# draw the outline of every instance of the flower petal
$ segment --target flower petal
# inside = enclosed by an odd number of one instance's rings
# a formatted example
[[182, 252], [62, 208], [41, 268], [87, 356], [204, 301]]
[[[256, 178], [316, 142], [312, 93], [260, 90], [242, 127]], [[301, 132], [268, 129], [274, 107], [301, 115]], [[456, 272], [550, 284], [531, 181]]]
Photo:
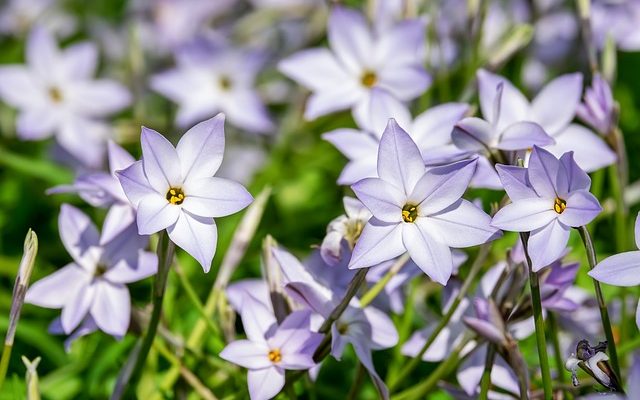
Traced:
[[128, 288], [122, 284], [112, 284], [104, 280], [98, 279], [95, 284], [95, 295], [94, 300], [91, 306], [90, 312], [96, 324], [102, 331], [115, 336], [125, 336], [129, 325], [131, 302]]
[[531, 154], [528, 165], [528, 175], [530, 183], [539, 196], [553, 199], [558, 196], [557, 189], [557, 185], [558, 175], [566, 173], [561, 168], [559, 160], [552, 154], [548, 151], [539, 147], [535, 146]]
[[138, 230], [140, 235], [147, 235], [155, 233], [167, 228], [176, 222], [180, 213], [181, 207], [168, 202], [167, 199], [157, 193], [153, 193], [146, 196], [141, 199], [138, 205], [137, 214], [137, 222]]
[[373, 57], [373, 39], [366, 21], [363, 15], [358, 12], [339, 6], [335, 6], [332, 10], [329, 18], [327, 32], [330, 47], [336, 55], [339, 61], [349, 70], [353, 73], [357, 73], [361, 72], [361, 67], [369, 60]]
[[135, 161], [132, 165], [125, 169], [116, 172], [116, 176], [120, 182], [120, 183], [125, 194], [133, 206], [137, 208], [141, 199], [146, 196], [152, 194], [159, 194], [151, 186], [144, 172], [143, 163], [142, 161]]
[[176, 245], [183, 249], [199, 262], [203, 268], [204, 272], [209, 272], [217, 244], [217, 228], [214, 221], [210, 218], [202, 218], [189, 213], [183, 209], [174, 225], [167, 228], [169, 236]]
[[369, 210], [379, 220], [390, 223], [399, 223], [402, 219], [402, 208], [405, 204], [406, 200], [406, 196], [397, 188], [393, 185], [379, 178], [366, 178], [351, 186], [358, 198]]
[[454, 125], [451, 137], [454, 144], [460, 149], [473, 152], [483, 152], [490, 148], [492, 148], [496, 139], [496, 133], [494, 127], [484, 120], [476, 117], [469, 117], [463, 119]]
[[185, 182], [184, 190], [186, 195], [182, 205], [183, 208], [193, 214], [203, 217], [221, 217], [236, 213], [249, 205], [253, 200], [251, 194], [240, 184], [234, 181], [228, 179], [215, 177], [209, 177]]
[[88, 216], [77, 208], [67, 204], [62, 204], [58, 221], [59, 233], [62, 241], [65, 248], [77, 264], [92, 273], [100, 256], [99, 241], [99, 235], [97, 229]]
[[433, 236], [434, 232], [432, 227], [429, 226], [425, 218], [418, 218], [415, 223], [411, 223], [403, 224], [402, 237], [403, 243], [416, 265], [429, 276], [432, 280], [446, 286], [453, 269], [453, 262], [450, 248], [440, 240], [441, 238]]
[[219, 114], [214, 117], [205, 121], [201, 122], [194, 126], [185, 133], [180, 140], [176, 148], [176, 151], [180, 161], [182, 177], [185, 182], [201, 178], [210, 177], [216, 173], [222, 162], [225, 145], [225, 141], [224, 124], [225, 118], [224, 114]]
[[316, 91], [322, 91], [329, 87], [334, 87], [338, 86], [340, 82], [344, 82], [350, 80], [349, 76], [331, 52], [325, 48], [317, 48], [313, 49], [309, 49], [298, 52], [287, 58], [279, 62], [278, 67], [279, 71], [290, 78], [309, 89]]
[[603, 210], [596, 198], [590, 193], [584, 190], [577, 190], [570, 194], [570, 196], [564, 200], [566, 200], [566, 208], [558, 217], [561, 222], [572, 227], [577, 227], [587, 225]]
[[274, 366], [262, 369], [249, 369], [247, 378], [250, 396], [251, 400], [267, 400], [276, 396], [282, 389], [285, 383], [285, 377], [284, 370]]
[[136, 216], [134, 211], [130, 204], [126, 203], [127, 204], [116, 203], [110, 207], [105, 217], [99, 243], [103, 245], [109, 242], [119, 235], [131, 225], [135, 223]]
[[390, 119], [381, 139], [378, 154], [378, 174], [380, 178], [390, 183], [395, 185], [404, 191], [405, 195], [412, 193], [417, 183], [424, 175], [425, 168], [420, 151], [407, 132], [400, 127], [395, 120]]
[[434, 227], [447, 246], [456, 248], [467, 247], [478, 245], [494, 239], [500, 236], [500, 232], [491, 226], [491, 217], [482, 210], [472, 203], [464, 199], [460, 199], [455, 203], [438, 213], [425, 217], [428, 222], [424, 222]]
[[588, 174], [581, 169], [575, 161], [573, 151], [565, 153], [560, 157], [560, 163], [563, 165], [568, 177], [567, 182], [566, 192], [571, 192], [577, 190], [589, 190], [591, 184], [591, 180]]
[[150, 185], [160, 194], [166, 194], [169, 188], [175, 186], [179, 187], [182, 183], [181, 169], [180, 162], [176, 150], [170, 142], [163, 136], [159, 133], [146, 127], [142, 127], [141, 142], [143, 156], [142, 160], [145, 174]]
[[87, 284], [78, 288], [78, 290], [74, 292], [74, 296], [65, 305], [61, 314], [61, 322], [63, 329], [66, 334], [70, 334], [82, 321], [87, 315], [94, 300], [95, 290], [95, 286], [91, 284]]
[[355, 121], [360, 128], [375, 135], [378, 139], [381, 136], [390, 118], [394, 118], [400, 126], [409, 127], [411, 123], [411, 115], [407, 106], [386, 89], [375, 87], [369, 91], [369, 95], [360, 100], [353, 109], [352, 113]]
[[503, 230], [519, 232], [529, 232], [546, 225], [559, 215], [553, 209], [553, 201], [549, 199], [537, 198], [518, 200], [501, 208], [494, 216], [492, 220], [491, 225]]
[[640, 251], [632, 251], [616, 254], [609, 257], [597, 264], [595, 268], [588, 272], [591, 277], [601, 282], [616, 286], [621, 286], [628, 287], [635, 286], [640, 284]]
[[46, 105], [46, 102], [41, 88], [38, 83], [38, 79], [26, 66], [11, 65], [0, 67], [0, 97], [2, 97], [3, 101], [11, 105], [22, 109], [41, 108]]
[[527, 169], [522, 167], [507, 165], [497, 164], [496, 168], [502, 184], [510, 199], [514, 201], [538, 197], [535, 191], [531, 188], [528, 180]]
[[554, 219], [548, 224], [531, 232], [528, 242], [528, 252], [531, 259], [533, 272], [536, 272], [549, 265], [563, 256], [569, 239], [570, 232], [570, 228], [557, 219]]
[[268, 358], [269, 349], [266, 345], [266, 343], [258, 343], [247, 340], [237, 340], [228, 344], [219, 355], [223, 359], [245, 368], [255, 369], [262, 368], [267, 368], [272, 366], [271, 362]]
[[158, 259], [156, 254], [148, 251], [139, 250], [136, 264], [132, 266], [124, 260], [119, 261], [104, 274], [105, 279], [113, 283], [132, 283], [146, 278], [153, 275], [157, 272], [158, 264]]
[[351, 259], [349, 263], [349, 269], [353, 269], [369, 267], [398, 256], [405, 252], [405, 248], [402, 239], [402, 229], [401, 224], [389, 224], [372, 217], [365, 226], [359, 238], [353, 251]]
[[531, 106], [532, 118], [543, 127], [549, 134], [554, 135], [567, 126], [573, 119], [582, 94], [582, 84], [583, 78], [581, 73], [572, 73], [563, 75], [549, 82], [532, 101]]
[[[528, 101], [524, 95], [510, 82], [503, 77], [481, 69], [477, 73], [480, 107], [484, 118], [495, 126], [499, 131], [511, 124], [520, 121], [527, 120], [530, 106]], [[498, 94], [497, 87], [501, 82], [503, 86], [500, 106], [499, 121], [493, 121], [495, 99]]]
[[90, 79], [95, 72], [98, 60], [98, 50], [95, 44], [88, 42], [84, 42], [69, 46], [62, 51], [61, 58], [61, 63], [64, 64], [64, 69], [67, 75], [76, 79]]
[[501, 132], [499, 142], [496, 147], [501, 150], [510, 151], [524, 150], [535, 146], [547, 146], [556, 142], [543, 130], [541, 126], [532, 122], [521, 121], [507, 126], [505, 130]]
[[76, 264], [70, 263], [46, 277], [41, 279], [30, 286], [25, 297], [25, 302], [42, 307], [51, 308], [62, 308], [73, 299], [78, 290], [89, 283], [91, 276], [88, 272]]
[[591, 172], [610, 165], [614, 163], [617, 158], [615, 152], [611, 150], [607, 144], [596, 134], [590, 130], [580, 125], [572, 124], [553, 137], [557, 144], [545, 147], [546, 149], [558, 157], [569, 151], [574, 151], [574, 156], [576, 161], [580, 168], [587, 172]]
[[477, 164], [477, 158], [460, 161], [446, 165], [429, 169], [415, 186], [415, 188], [409, 197], [409, 200], [419, 204], [418, 211], [419, 215], [423, 216], [432, 214], [443, 210], [457, 201], [465, 192], [476, 170]]

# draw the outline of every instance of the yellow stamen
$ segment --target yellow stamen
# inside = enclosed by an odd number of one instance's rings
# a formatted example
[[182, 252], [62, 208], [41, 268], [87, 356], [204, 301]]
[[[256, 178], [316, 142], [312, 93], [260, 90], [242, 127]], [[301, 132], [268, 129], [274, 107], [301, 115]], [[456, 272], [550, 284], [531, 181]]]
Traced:
[[554, 211], [559, 214], [562, 214], [566, 208], [566, 202], [565, 200], [558, 197], [557, 196], [554, 202]]
[[94, 275], [96, 277], [100, 277], [105, 274], [108, 269], [105, 265], [101, 264], [99, 264], [96, 268]]
[[277, 348], [269, 351], [268, 356], [269, 360], [274, 363], [279, 363], [282, 359], [282, 355], [279, 349]]
[[49, 88], [48, 93], [52, 101], [56, 103], [60, 103], [63, 99], [62, 93], [60, 89], [54, 86]]
[[403, 207], [402, 211], [402, 215], [403, 221], [408, 223], [412, 223], [417, 219], [418, 215], [418, 211], [417, 206], [409, 204], [407, 204]]
[[220, 88], [224, 91], [230, 90], [232, 86], [232, 82], [231, 79], [227, 76], [224, 75], [219, 78], [219, 82]]
[[180, 205], [184, 201], [185, 195], [182, 189], [180, 188], [170, 188], [166, 195], [166, 199], [168, 200], [170, 204], [176, 205]]
[[376, 84], [378, 79], [376, 73], [372, 71], [366, 71], [362, 74], [361, 79], [361, 81], [362, 85], [368, 88], [372, 87]]

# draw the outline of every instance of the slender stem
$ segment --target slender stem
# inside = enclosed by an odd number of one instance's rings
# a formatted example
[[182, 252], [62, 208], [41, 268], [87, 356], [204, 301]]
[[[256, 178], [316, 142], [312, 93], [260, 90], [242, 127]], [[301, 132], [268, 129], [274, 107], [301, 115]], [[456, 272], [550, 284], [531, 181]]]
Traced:
[[347, 398], [347, 400], [353, 400], [357, 399], [359, 393], [363, 383], [366, 371], [362, 363], [358, 362], [358, 366], [357, 368], [356, 375], [349, 391]]
[[405, 367], [400, 371], [395, 379], [390, 380], [389, 385], [389, 390], [392, 391], [419, 365], [425, 352], [429, 349], [442, 330], [449, 322], [463, 298], [464, 298], [472, 283], [473, 283], [489, 253], [491, 243], [485, 243], [480, 248], [479, 252], [470, 269], [469, 273], [456, 296], [451, 305], [425, 343], [417, 355], [409, 361]]
[[485, 360], [485, 364], [483, 373], [481, 378], [479, 399], [484, 400], [488, 400], [488, 392], [490, 388], [491, 384], [491, 371], [493, 367], [494, 362], [496, 353], [495, 345], [489, 344]]
[[335, 307], [329, 316], [325, 320], [317, 332], [325, 334], [330, 332], [331, 327], [334, 322], [339, 319], [342, 314], [348, 306], [351, 300], [357, 293], [361, 285], [364, 281], [369, 268], [361, 269], [355, 274], [350, 283], [341, 302]]
[[[620, 377], [620, 372], [617, 351], [607, 307], [603, 295], [600, 284], [597, 280], [593, 279], [594, 286], [599, 309], [600, 311], [603, 328], [607, 340], [610, 360], [613, 369], [616, 375]], [[577, 228], [581, 237], [585, 248], [590, 269], [592, 269], [597, 265], [597, 260], [595, 250], [589, 231], [585, 226]]]
[[391, 267], [387, 273], [370, 289], [361, 297], [360, 302], [360, 306], [363, 308], [370, 304], [375, 298], [384, 288], [389, 281], [406, 265], [410, 254], [406, 253], [398, 259]]
[[[565, 369], [565, 365], [559, 342], [559, 328], [556, 317], [554, 313], [549, 312], [547, 315], [549, 338], [551, 341], [554, 351], [554, 358], [556, 366], [557, 372], [557, 378], [560, 384], [566, 384]], [[572, 399], [573, 397], [570, 391], [565, 391], [565, 395], [567, 399]]]
[[169, 272], [174, 256], [175, 246], [172, 241], [168, 239], [166, 232], [162, 231], [159, 236], [157, 249], [158, 257], [158, 271], [155, 277], [152, 298], [153, 308], [147, 331], [138, 351], [132, 368], [123, 370], [119, 378], [117, 387], [112, 396], [112, 400], [120, 399], [122, 394], [126, 393], [128, 388], [132, 390], [140, 376], [156, 334], [162, 312], [162, 306]]
[[544, 396], [545, 400], [551, 400], [553, 395], [552, 384], [548, 356], [546, 344], [544, 319], [543, 319], [539, 281], [537, 273], [533, 271], [530, 257], [528, 252], [527, 243], [529, 237], [528, 233], [521, 233], [520, 236], [522, 242], [529, 271], [529, 277], [534, 321], [537, 345], [543, 384]]
[[5, 343], [3, 348], [2, 357], [0, 360], [0, 388], [4, 382], [8, 368], [9, 362], [11, 356], [12, 350], [12, 344]]

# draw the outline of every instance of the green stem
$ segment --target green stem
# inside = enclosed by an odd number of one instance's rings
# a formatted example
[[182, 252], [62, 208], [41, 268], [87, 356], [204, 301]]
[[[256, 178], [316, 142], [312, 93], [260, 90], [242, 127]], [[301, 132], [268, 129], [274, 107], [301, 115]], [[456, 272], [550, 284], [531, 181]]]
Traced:
[[320, 333], [326, 334], [330, 332], [331, 327], [334, 322], [339, 319], [342, 314], [348, 306], [351, 300], [357, 293], [361, 285], [364, 281], [369, 268], [362, 268], [354, 275], [341, 302], [335, 307], [329, 316], [325, 320], [318, 331]]
[[[603, 328], [608, 344], [609, 355], [612, 367], [616, 375], [620, 377], [620, 371], [617, 352], [608, 311], [601, 288], [600, 284], [597, 280], [593, 279], [598, 305], [600, 311]], [[597, 260], [595, 250], [591, 237], [588, 230], [585, 226], [577, 228], [581, 237], [585, 248], [590, 269], [596, 268]]]
[[478, 254], [470, 269], [469, 273], [456, 296], [451, 305], [425, 343], [417, 355], [410, 360], [404, 368], [400, 371], [395, 379], [390, 380], [388, 389], [392, 392], [420, 363], [424, 354], [433, 343], [443, 329], [449, 322], [463, 298], [464, 298], [472, 283], [473, 283], [489, 253], [491, 243], [486, 243], [481, 246]]
[[11, 356], [12, 350], [12, 345], [10, 344], [5, 343], [4, 348], [2, 353], [2, 357], [0, 360], [0, 388], [1, 388], [4, 382], [8, 368], [9, 362]]
[[491, 384], [491, 371], [494, 363], [496, 352], [495, 345], [489, 343], [485, 361], [485, 365], [480, 384], [480, 390], [479, 399], [484, 400], [488, 400], [488, 392], [490, 388]]
[[406, 253], [398, 259], [392, 266], [386, 274], [370, 289], [361, 297], [360, 302], [360, 306], [363, 308], [370, 304], [375, 298], [384, 288], [389, 281], [404, 267], [409, 259], [408, 253]]
[[[558, 335], [559, 335], [559, 328], [556, 317], [554, 313], [548, 312], [547, 317], [549, 337], [550, 341], [551, 340], [554, 351], [554, 358], [556, 366], [557, 372], [557, 378], [561, 385], [566, 384], [565, 373], [565, 367], [562, 353], [560, 347]], [[573, 397], [570, 391], [565, 391], [565, 395], [567, 399], [572, 399]]]
[[521, 233], [520, 236], [522, 242], [529, 271], [529, 277], [531, 293], [533, 313], [538, 353], [543, 384], [544, 396], [545, 400], [551, 400], [553, 396], [552, 384], [548, 356], [546, 344], [544, 319], [543, 319], [539, 281], [537, 273], [533, 271], [530, 257], [528, 252], [527, 243], [529, 237], [528, 233]]
[[353, 400], [357, 399], [359, 393], [363, 383], [366, 371], [363, 365], [359, 361], [358, 365], [355, 378], [347, 396], [347, 400]]
[[137, 353], [133, 367], [129, 370], [123, 372], [119, 378], [118, 383], [111, 398], [112, 400], [121, 399], [123, 394], [127, 392], [127, 389], [132, 390], [141, 375], [148, 355], [153, 343], [159, 324], [162, 312], [162, 306], [169, 272], [174, 256], [175, 245], [168, 237], [165, 231], [162, 231], [159, 236], [157, 248], [158, 260], [158, 271], [155, 277], [152, 298], [153, 308], [146, 334]]
[[616, 245], [616, 250], [618, 253], [627, 250], [626, 217], [626, 206], [624, 202], [623, 189], [620, 181], [620, 177], [617, 164], [613, 164], [609, 169], [609, 176], [613, 195], [616, 205], [614, 215], [614, 221]]

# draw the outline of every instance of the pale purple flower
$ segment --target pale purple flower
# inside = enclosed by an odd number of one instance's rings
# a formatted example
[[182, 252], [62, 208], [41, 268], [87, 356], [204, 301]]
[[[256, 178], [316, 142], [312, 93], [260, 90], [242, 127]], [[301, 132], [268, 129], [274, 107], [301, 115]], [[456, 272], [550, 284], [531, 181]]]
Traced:
[[[55, 335], [68, 335], [64, 342], [65, 352], [70, 353], [72, 344], [78, 339], [85, 336], [86, 336], [99, 330], [100, 329], [91, 315], [88, 315], [70, 334], [66, 332], [62, 326], [61, 318], [57, 318], [52, 321], [48, 328], [48, 332]], [[114, 335], [115, 339], [118, 340], [122, 339], [123, 335]]]
[[612, 37], [615, 42], [617, 48], [623, 51], [627, 51], [634, 52], [640, 50], [640, 33], [637, 26], [640, 22], [640, 3], [633, 0], [614, 1], [610, 0], [601, 0], [599, 1], [594, 1], [591, 6], [591, 21], [593, 34], [596, 44], [599, 48], [603, 48], [608, 37]]
[[344, 240], [352, 249], [364, 226], [371, 216], [369, 210], [357, 199], [350, 197], [344, 197], [343, 202], [345, 211], [345, 215], [341, 215], [330, 222], [327, 228], [327, 233], [322, 242], [320, 249], [323, 260], [330, 265], [335, 265], [343, 258], [342, 249]]
[[533, 270], [537, 271], [558, 259], [564, 252], [568, 241], [571, 228], [585, 225], [592, 221], [602, 210], [598, 201], [589, 191], [591, 182], [589, 176], [577, 165], [572, 152], [566, 153], [558, 160], [553, 154], [541, 148], [534, 147], [527, 168], [497, 164], [497, 169], [504, 187], [512, 202], [497, 212], [491, 223], [495, 227], [508, 231], [523, 232], [531, 232], [527, 244], [532, 263]]
[[420, 114], [413, 121], [407, 109], [405, 115], [400, 109], [392, 113], [376, 99], [372, 99], [372, 106], [376, 111], [373, 131], [368, 132], [345, 128], [337, 129], [323, 134], [323, 138], [331, 143], [349, 159], [338, 180], [339, 184], [345, 185], [352, 184], [362, 179], [370, 177], [377, 177], [377, 156], [380, 138], [390, 118], [394, 118], [401, 127], [405, 127], [420, 150], [424, 158], [426, 165], [438, 165], [443, 163], [455, 161], [468, 156], [470, 152], [462, 151], [452, 143], [451, 132], [455, 123], [461, 119], [469, 110], [469, 105], [464, 103], [445, 103], [431, 108]]
[[[595, 268], [588, 272], [591, 277], [599, 281], [610, 285], [627, 287], [640, 285], [640, 251], [637, 250], [616, 254], [605, 259], [598, 263]], [[635, 229], [635, 242], [637, 247], [640, 248], [640, 212], [636, 218]], [[636, 313], [636, 323], [640, 328], [640, 301]]]
[[60, 6], [60, 2], [53, 0], [9, 0], [4, 3], [4, 7], [0, 11], [0, 33], [5, 34], [11, 34], [21, 36], [27, 33], [36, 24], [44, 26], [59, 37], [67, 37], [76, 31], [77, 25], [77, 21], [70, 15], [64, 12]]
[[425, 31], [423, 22], [416, 20], [406, 20], [383, 32], [374, 32], [362, 14], [337, 5], [331, 12], [328, 24], [328, 38], [330, 49], [318, 48], [301, 51], [280, 62], [278, 70], [312, 91], [305, 110], [305, 118], [312, 119], [337, 111], [350, 108], [358, 125], [372, 131], [372, 121], [376, 113], [371, 109], [374, 100], [391, 108], [404, 107], [399, 103], [416, 98], [430, 85], [431, 79], [422, 66], [422, 49], [424, 45]]
[[461, 198], [465, 191], [476, 169], [476, 160], [466, 160], [426, 170], [420, 151], [407, 132], [401, 129], [394, 120], [390, 120], [380, 142], [377, 166], [379, 178], [366, 178], [351, 186], [357, 196], [371, 212], [373, 216], [366, 225], [354, 249], [349, 268], [359, 268], [370, 267], [398, 256], [408, 251], [413, 261], [433, 280], [445, 285], [453, 270], [451, 247], [457, 248], [477, 245], [491, 240], [499, 232], [490, 226], [490, 217], [471, 202]]
[[[385, 313], [372, 306], [360, 307], [358, 299], [354, 297], [345, 311], [331, 327], [332, 338], [331, 349], [331, 355], [339, 361], [347, 344], [351, 344], [359, 360], [367, 370], [377, 390], [383, 398], [388, 399], [388, 390], [384, 382], [375, 371], [371, 351], [393, 347], [398, 343], [398, 334], [392, 321]], [[346, 286], [338, 285], [324, 286], [292, 255], [283, 249], [273, 249], [273, 254], [282, 270], [286, 293], [297, 302], [311, 309], [325, 320], [330, 314], [344, 295]]]
[[609, 83], [599, 74], [593, 76], [592, 86], [586, 89], [584, 97], [584, 102], [578, 105], [577, 112], [578, 117], [601, 134], [605, 135], [609, 133], [614, 127], [616, 116], [615, 103]]
[[126, 195], [135, 208], [138, 230], [141, 235], [148, 235], [166, 229], [171, 240], [195, 258], [202, 266], [205, 272], [209, 271], [217, 243], [217, 228], [213, 218], [229, 215], [240, 211], [252, 202], [253, 198], [242, 185], [230, 180], [213, 176], [221, 164], [224, 151], [224, 115], [220, 114], [196, 125], [185, 133], [175, 148], [166, 138], [156, 131], [143, 127], [141, 137], [142, 159], [117, 174]]
[[26, 140], [38, 140], [54, 136], [62, 147], [88, 166], [97, 167], [101, 166], [107, 139], [111, 133], [109, 127], [100, 120], [121, 110], [130, 104], [131, 98], [126, 88], [113, 80], [103, 79], [92, 79], [96, 69], [98, 59], [97, 48], [91, 43], [75, 44], [63, 50], [59, 49], [54, 37], [44, 28], [37, 27], [30, 33], [26, 47], [26, 65], [9, 65], [0, 67], [0, 98], [20, 111], [16, 129], [19, 138]]
[[251, 400], [269, 399], [276, 396], [282, 389], [285, 383], [285, 370], [308, 370], [316, 365], [312, 356], [322, 339], [322, 335], [310, 331], [310, 312], [306, 310], [293, 312], [278, 326], [275, 318], [262, 304], [248, 299], [242, 306], [241, 313], [244, 328], [248, 338], [244, 340], [237, 340], [227, 345], [220, 354], [221, 358], [248, 369], [248, 386]]
[[219, 112], [224, 112], [230, 123], [242, 129], [259, 133], [266, 133], [272, 131], [274, 127], [267, 113], [266, 108], [255, 88], [255, 79], [265, 61], [263, 56], [258, 53], [226, 47], [212, 49], [199, 49], [179, 52], [176, 56], [177, 67], [151, 77], [150, 83], [153, 90], [179, 104], [176, 122], [179, 127], [189, 127], [194, 123], [213, 116]]
[[455, 125], [451, 136], [454, 144], [460, 149], [481, 154], [489, 157], [492, 151], [496, 150], [511, 151], [525, 150], [535, 145], [542, 146], [550, 145], [555, 142], [537, 123], [525, 121], [517, 121], [505, 126], [499, 126], [501, 110], [505, 106], [502, 101], [504, 83], [497, 84], [493, 107], [490, 115], [483, 114], [484, 119], [473, 117], [464, 118]]
[[569, 151], [574, 151], [576, 161], [581, 168], [588, 172], [593, 171], [612, 164], [616, 159], [616, 155], [599, 136], [583, 126], [570, 123], [575, 117], [582, 93], [582, 75], [578, 73], [562, 75], [548, 83], [531, 102], [510, 82], [504, 78], [484, 70], [478, 70], [478, 78], [480, 107], [484, 116], [492, 115], [497, 94], [496, 89], [499, 84], [503, 85], [502, 98], [499, 119], [493, 122], [499, 131], [516, 122], [528, 121], [537, 123], [555, 140], [555, 144], [544, 147], [558, 157]]
[[135, 222], [135, 211], [126, 196], [116, 176], [117, 171], [128, 167], [136, 161], [128, 152], [114, 142], [108, 141], [109, 172], [102, 171], [83, 173], [78, 176], [72, 185], [62, 185], [47, 190], [47, 194], [68, 193], [77, 193], [81, 198], [94, 207], [109, 208], [103, 224], [100, 242], [102, 244], [109, 242]]
[[72, 334], [85, 318], [92, 318], [98, 328], [109, 334], [122, 337], [127, 331], [130, 319], [130, 296], [126, 284], [143, 279], [156, 273], [157, 267], [157, 255], [142, 250], [147, 238], [138, 237], [134, 226], [122, 233], [112, 241], [104, 245], [100, 245], [100, 234], [87, 216], [75, 207], [66, 204], [62, 206], [59, 218], [59, 231], [63, 244], [73, 259], [71, 263], [47, 277], [33, 284], [27, 292], [26, 302], [48, 308], [62, 308], [60, 323], [65, 334]]

